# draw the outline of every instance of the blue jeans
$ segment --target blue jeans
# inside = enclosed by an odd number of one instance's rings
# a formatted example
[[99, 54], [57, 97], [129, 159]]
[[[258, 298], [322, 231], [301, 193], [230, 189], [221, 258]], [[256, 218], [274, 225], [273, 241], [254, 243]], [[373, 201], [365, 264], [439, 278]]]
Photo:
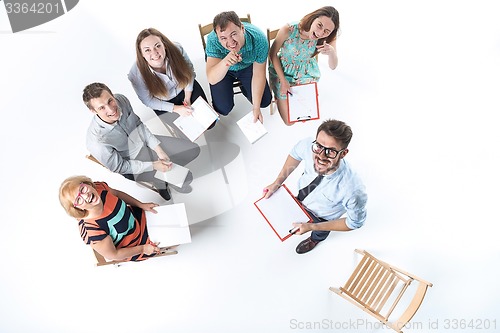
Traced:
[[[233, 82], [239, 80], [242, 84], [241, 90], [243, 95], [252, 103], [252, 94], [251, 85], [253, 74], [253, 65], [238, 71], [233, 71], [229, 70], [223, 79], [214, 85], [210, 85], [210, 87], [212, 98], [212, 103], [215, 110], [220, 114], [226, 116], [230, 113], [234, 106], [234, 97]], [[264, 108], [270, 105], [272, 97], [269, 85], [266, 79], [266, 83], [262, 98], [260, 107]]]

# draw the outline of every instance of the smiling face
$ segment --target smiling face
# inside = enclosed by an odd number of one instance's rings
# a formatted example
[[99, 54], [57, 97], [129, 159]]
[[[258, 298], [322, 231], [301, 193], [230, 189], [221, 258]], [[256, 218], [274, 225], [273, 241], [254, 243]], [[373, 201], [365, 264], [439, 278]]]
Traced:
[[142, 40], [139, 45], [142, 55], [146, 61], [149, 65], [151, 67], [156, 70], [162, 70], [165, 66], [165, 58], [166, 54], [165, 47], [159, 36], [154, 35], [150, 35]]
[[82, 210], [88, 210], [92, 209], [97, 206], [101, 205], [101, 199], [94, 187], [90, 185], [85, 183], [81, 183], [78, 188], [72, 191], [73, 192], [74, 204], [73, 202], [74, 207], [78, 208]]
[[120, 110], [117, 103], [115, 98], [107, 91], [103, 90], [99, 98], [93, 98], [90, 100], [91, 110], [94, 113], [98, 115], [100, 119], [107, 123], [111, 124], [115, 122], [119, 119], [120, 115]]
[[239, 52], [242, 47], [243, 47], [245, 43], [244, 26], [239, 27], [235, 24], [233, 22], [229, 22], [223, 31], [218, 26], [216, 29], [216, 33], [219, 41], [223, 47], [230, 51]]
[[323, 147], [330, 148], [335, 150], [339, 152], [335, 158], [328, 158], [325, 154], [324, 149], [318, 153], [313, 153], [314, 168], [317, 173], [321, 175], [325, 175], [332, 174], [338, 167], [342, 158], [348, 153], [348, 149], [341, 150], [345, 147], [341, 146], [340, 142], [333, 137], [328, 135], [324, 131], [320, 131], [317, 136], [316, 142]]
[[308, 36], [309, 39], [316, 40], [321, 38], [325, 38], [331, 34], [334, 30], [335, 26], [333, 22], [329, 17], [325, 16], [320, 16], [315, 19], [311, 25], [309, 32], [307, 32]]

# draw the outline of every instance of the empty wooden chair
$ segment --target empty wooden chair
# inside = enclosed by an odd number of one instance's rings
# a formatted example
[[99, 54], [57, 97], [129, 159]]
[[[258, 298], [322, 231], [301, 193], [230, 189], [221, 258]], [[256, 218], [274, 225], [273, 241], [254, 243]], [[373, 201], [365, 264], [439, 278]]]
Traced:
[[[355, 251], [363, 256], [361, 260], [344, 286], [339, 288], [335, 288], [331, 287], [330, 290], [336, 293], [359, 307], [374, 317], [387, 326], [398, 332], [402, 332], [402, 328], [411, 320], [419, 308], [426, 294], [428, 287], [432, 287], [432, 283], [428, 282], [385, 262], [379, 260], [367, 252], [363, 250], [356, 249]], [[402, 314], [396, 319], [390, 318], [394, 310], [410, 285], [414, 281], [418, 282], [415, 294]]]

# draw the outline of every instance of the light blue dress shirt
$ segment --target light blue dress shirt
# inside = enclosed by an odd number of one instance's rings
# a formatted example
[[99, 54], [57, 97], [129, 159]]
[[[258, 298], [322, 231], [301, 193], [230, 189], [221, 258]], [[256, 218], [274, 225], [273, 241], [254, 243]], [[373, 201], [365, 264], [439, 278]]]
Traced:
[[[346, 213], [346, 225], [351, 229], [356, 229], [362, 226], [365, 222], [367, 213], [366, 211], [367, 195], [363, 184], [357, 174], [353, 171], [348, 163], [342, 159], [337, 170], [333, 173], [325, 176], [321, 182], [302, 202], [305, 207], [319, 217], [328, 220], [340, 219]], [[296, 160], [304, 162], [304, 172], [298, 182], [299, 189], [303, 188], [313, 181], [318, 175], [314, 169], [313, 153], [311, 149], [313, 138], [307, 138], [297, 143], [290, 152], [290, 156]]]

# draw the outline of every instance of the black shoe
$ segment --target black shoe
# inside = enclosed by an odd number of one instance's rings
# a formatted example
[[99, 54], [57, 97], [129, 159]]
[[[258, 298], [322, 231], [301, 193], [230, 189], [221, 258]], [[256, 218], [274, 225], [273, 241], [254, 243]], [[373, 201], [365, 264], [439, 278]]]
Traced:
[[313, 241], [310, 236], [309, 238], [300, 242], [296, 248], [296, 252], [299, 254], [303, 254], [308, 252], [312, 250], [319, 242]]
[[213, 129], [211, 128], [215, 127], [217, 120], [216, 120], [206, 129], [208, 130]]
[[192, 191], [192, 187], [190, 185], [186, 185], [181, 188], [173, 186], [171, 186], [171, 190], [172, 189], [179, 193], [190, 193]]
[[164, 188], [166, 189], [158, 189], [158, 191], [159, 195], [165, 199], [165, 200], [169, 201], [171, 198], [171, 196], [169, 192], [168, 188]]

